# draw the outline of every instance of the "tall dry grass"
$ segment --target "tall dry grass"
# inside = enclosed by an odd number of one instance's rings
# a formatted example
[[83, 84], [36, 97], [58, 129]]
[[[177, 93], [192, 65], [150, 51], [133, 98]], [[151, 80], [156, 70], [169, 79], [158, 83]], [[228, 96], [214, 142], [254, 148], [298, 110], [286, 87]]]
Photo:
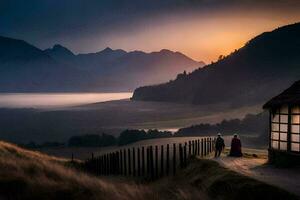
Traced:
[[118, 177], [108, 178], [103, 177], [99, 178], [91, 176], [72, 168], [66, 167], [67, 160], [49, 156], [36, 152], [23, 149], [11, 144], [0, 141], [0, 199], [16, 199], [33, 200], [37, 199], [50, 200], [50, 199], [99, 200], [105, 199], [112, 200], [144, 200], [170, 199], [174, 200], [184, 199], [191, 200], [195, 199], [206, 200], [210, 199], [231, 200], [252, 200], [256, 199], [271, 200], [283, 199], [288, 200], [298, 199], [295, 196], [281, 189], [238, 174], [222, 167], [215, 162], [207, 160], [202, 160], [194, 159], [190, 164], [187, 169], [180, 171], [176, 177], [166, 177], [153, 182], [140, 182]]
[[43, 154], [31, 151], [25, 150], [8, 143], [0, 142], [0, 198], [9, 199], [93, 199], [150, 199], [156, 195], [149, 188], [149, 187], [132, 183], [126, 184], [122, 182], [112, 182], [103, 180], [89, 176], [83, 173], [70, 168], [65, 167], [62, 163], [66, 160], [48, 156]]

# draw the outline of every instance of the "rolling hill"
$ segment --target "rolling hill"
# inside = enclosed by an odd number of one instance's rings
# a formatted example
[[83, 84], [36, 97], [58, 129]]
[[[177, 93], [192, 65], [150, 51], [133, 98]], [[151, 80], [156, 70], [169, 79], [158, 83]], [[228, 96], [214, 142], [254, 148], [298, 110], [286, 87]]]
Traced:
[[182, 103], [203, 104], [226, 103], [232, 105], [248, 105], [262, 103], [271, 97], [278, 93], [300, 77], [300, 22], [282, 27], [270, 32], [266, 32], [252, 39], [243, 47], [217, 62], [198, 69], [188, 74], [179, 74], [176, 79], [163, 84], [158, 85], [141, 87], [136, 89], [133, 96], [132, 100], [177, 102]]
[[[74, 165], [67, 160], [54, 157], [21, 148], [13, 144], [0, 141], [0, 199], [9, 199], [36, 200], [43, 199], [47, 200], [56, 199], [86, 199], [91, 200], [114, 199], [130, 200], [149, 199], [201, 199], [208, 200], [212, 199], [229, 200], [237, 200], [242, 198], [247, 200], [262, 199], [270, 199], [275, 200], [280, 199], [293, 200], [299, 199], [294, 195], [276, 186], [272, 186], [221, 167], [218, 163], [205, 159], [194, 159], [186, 169], [182, 170], [175, 176], [166, 177], [153, 182], [141, 181], [133, 178], [100, 176], [101, 177], [92, 176], [73, 167]], [[79, 161], [76, 161], [78, 166]]]

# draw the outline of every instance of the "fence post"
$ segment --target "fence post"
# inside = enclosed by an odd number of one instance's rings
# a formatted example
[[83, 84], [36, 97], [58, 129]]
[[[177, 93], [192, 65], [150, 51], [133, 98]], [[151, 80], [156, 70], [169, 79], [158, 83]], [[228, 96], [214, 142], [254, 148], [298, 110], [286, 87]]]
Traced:
[[109, 175], [113, 174], [112, 173], [112, 155], [113, 154], [109, 153]]
[[160, 162], [161, 166], [160, 169], [161, 167], [160, 172], [160, 176], [162, 177], [164, 174], [164, 147], [165, 146], [161, 145], [161, 153], [160, 157], [161, 155], [160, 159], [161, 157]]
[[187, 145], [184, 145], [183, 154], [184, 152], [183, 159], [184, 157], [183, 167], [186, 167], [187, 165]]
[[180, 168], [183, 168], [183, 152], [182, 145], [180, 142], [179, 147], [179, 156]]
[[102, 166], [101, 156], [98, 156], [99, 162], [98, 160], [99, 170], [99, 177], [101, 174], [102, 167], [101, 164]]
[[190, 158], [191, 154], [191, 141], [188, 141], [188, 146], [189, 144], [188, 149], [189, 147], [188, 151], [188, 155]]
[[115, 169], [114, 158], [114, 153], [112, 153], [114, 152], [110, 153], [111, 159], [111, 163], [110, 161], [111, 166], [110, 164], [111, 174], [113, 174], [115, 173]]
[[169, 144], [167, 144], [166, 157], [166, 175], [170, 174], [169, 173], [169, 168], [170, 170], [169, 163], [170, 159], [169, 158]]
[[102, 175], [101, 174], [101, 156], [98, 156], [98, 176]]
[[159, 172], [159, 170], [158, 159], [159, 161], [158, 156], [158, 147], [156, 144], [155, 149], [155, 178], [158, 178]]
[[112, 174], [116, 174], [117, 170], [115, 169], [117, 169], [116, 160], [116, 154], [114, 151], [112, 154], [112, 170], [113, 168]]
[[198, 145], [197, 150], [197, 154], [199, 157], [200, 153], [200, 140], [198, 138], [197, 143], [197, 147]]
[[207, 138], [207, 142], [208, 146], [207, 155], [209, 155], [210, 151], [210, 138]]
[[211, 138], [211, 154], [213, 151], [213, 146], [214, 148], [213, 142], [213, 138]]
[[210, 139], [210, 154], [212, 151], [212, 138], [210, 137], [209, 141]]
[[209, 150], [208, 148], [208, 154], [210, 154], [211, 150], [211, 138], [209, 136], [208, 141]]
[[177, 144], [173, 143], [173, 173], [174, 177], [176, 173], [176, 145]]
[[145, 158], [144, 145], [142, 148], [142, 170], [141, 175], [144, 176], [145, 174]]
[[197, 155], [197, 151], [199, 151], [197, 149], [198, 145], [197, 144], [197, 140], [195, 140], [195, 155]]
[[124, 166], [124, 174], [126, 177], [127, 173], [127, 160], [126, 153], [126, 149], [123, 149], [123, 158], [124, 162], [123, 160]]
[[137, 176], [140, 176], [141, 175], [140, 171], [141, 173], [141, 166], [140, 153], [140, 149], [138, 146], [137, 153], [137, 168], [138, 166], [137, 172]]
[[192, 154], [195, 155], [195, 141], [193, 139], [192, 144]]
[[112, 164], [113, 162], [113, 174], [116, 174], [117, 172], [117, 166], [116, 159], [117, 155], [116, 157], [116, 152], [113, 152], [112, 154], [113, 160]]
[[104, 175], [105, 175], [105, 171], [103, 170], [105, 170], [104, 157], [102, 154], [101, 159], [102, 160], [101, 163], [102, 163], [101, 166], [101, 174]]
[[105, 154], [103, 155], [104, 163], [104, 175], [107, 175], [107, 154]]
[[104, 162], [104, 157], [105, 156], [101, 155], [101, 175], [104, 175], [104, 165], [105, 167]]
[[150, 177], [150, 147], [147, 147], [147, 176]]
[[154, 158], [153, 153], [153, 148], [154, 147], [150, 146], [150, 166], [151, 176], [151, 180], [154, 180], [154, 159], [153, 156]]
[[204, 156], [208, 155], [207, 154], [207, 140], [208, 139], [204, 138]]
[[112, 170], [112, 174], [115, 174], [116, 170], [114, 169], [116, 169], [115, 160], [115, 154], [113, 151], [111, 154], [112, 159], [110, 160], [112, 160], [111, 164], [112, 164], [111, 168]]
[[102, 165], [102, 158], [103, 157], [99, 156], [99, 175], [101, 175]]
[[213, 152], [215, 150], [216, 142], [216, 138], [214, 136], [213, 147]]
[[109, 175], [109, 156], [110, 155], [106, 154], [106, 171], [107, 169], [106, 175]]
[[136, 161], [135, 148], [134, 147], [132, 148], [133, 160], [132, 168], [133, 172], [133, 176], [136, 176]]
[[117, 172], [118, 176], [120, 173], [120, 164], [119, 159], [120, 161], [119, 155], [119, 151], [116, 151], [116, 158]]
[[119, 150], [119, 156], [120, 154], [119, 159], [119, 168], [120, 168], [119, 172], [122, 176], [123, 174], [123, 159], [122, 150]]
[[204, 140], [205, 139], [201, 138], [201, 157], [205, 156], [204, 155]]
[[197, 156], [197, 152], [198, 150], [197, 149], [198, 145], [197, 144], [197, 140], [194, 140], [195, 146], [195, 148], [194, 155]]
[[206, 138], [206, 156], [209, 155], [209, 138]]
[[211, 151], [211, 138], [209, 136], [208, 141], [209, 146], [208, 155], [209, 155]]
[[102, 168], [102, 173], [104, 176], [106, 171], [104, 170], [106, 170], [106, 166], [105, 155], [102, 155], [102, 166], [103, 170]]
[[94, 162], [95, 168], [95, 174], [97, 177], [98, 173], [98, 159], [99, 158], [95, 157], [95, 164]]
[[129, 147], [128, 149], [128, 174], [130, 177], [131, 173], [131, 153]]

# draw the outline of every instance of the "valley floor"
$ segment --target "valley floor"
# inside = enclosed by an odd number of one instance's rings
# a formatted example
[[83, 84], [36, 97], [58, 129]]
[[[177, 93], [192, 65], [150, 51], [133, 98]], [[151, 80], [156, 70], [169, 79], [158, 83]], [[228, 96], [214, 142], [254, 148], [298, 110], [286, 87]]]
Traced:
[[102, 127], [107, 128], [138, 128], [143, 129], [154, 128], [175, 130], [179, 128], [185, 127], [201, 123], [210, 123], [212, 124], [217, 123], [225, 119], [243, 118], [245, 115], [250, 113], [255, 114], [262, 111], [261, 105], [246, 106], [235, 108], [225, 104], [197, 105], [162, 102], [141, 101], [121, 100], [113, 101], [90, 104], [71, 108], [73, 110], [81, 111], [86, 110], [93, 111], [97, 111], [99, 116], [103, 116], [105, 119], [111, 117], [111, 113], [114, 113], [113, 120], [107, 123]]

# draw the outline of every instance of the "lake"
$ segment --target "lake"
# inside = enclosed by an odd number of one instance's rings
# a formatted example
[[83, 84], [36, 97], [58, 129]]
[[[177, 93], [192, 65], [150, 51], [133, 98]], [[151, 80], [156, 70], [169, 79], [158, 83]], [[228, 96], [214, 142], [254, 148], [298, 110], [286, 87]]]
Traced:
[[85, 104], [89, 104], [99, 102], [103, 102], [115, 100], [127, 99], [132, 96], [132, 92], [122, 92], [118, 93], [4, 93], [0, 94], [0, 107], [5, 108], [60, 108]]

